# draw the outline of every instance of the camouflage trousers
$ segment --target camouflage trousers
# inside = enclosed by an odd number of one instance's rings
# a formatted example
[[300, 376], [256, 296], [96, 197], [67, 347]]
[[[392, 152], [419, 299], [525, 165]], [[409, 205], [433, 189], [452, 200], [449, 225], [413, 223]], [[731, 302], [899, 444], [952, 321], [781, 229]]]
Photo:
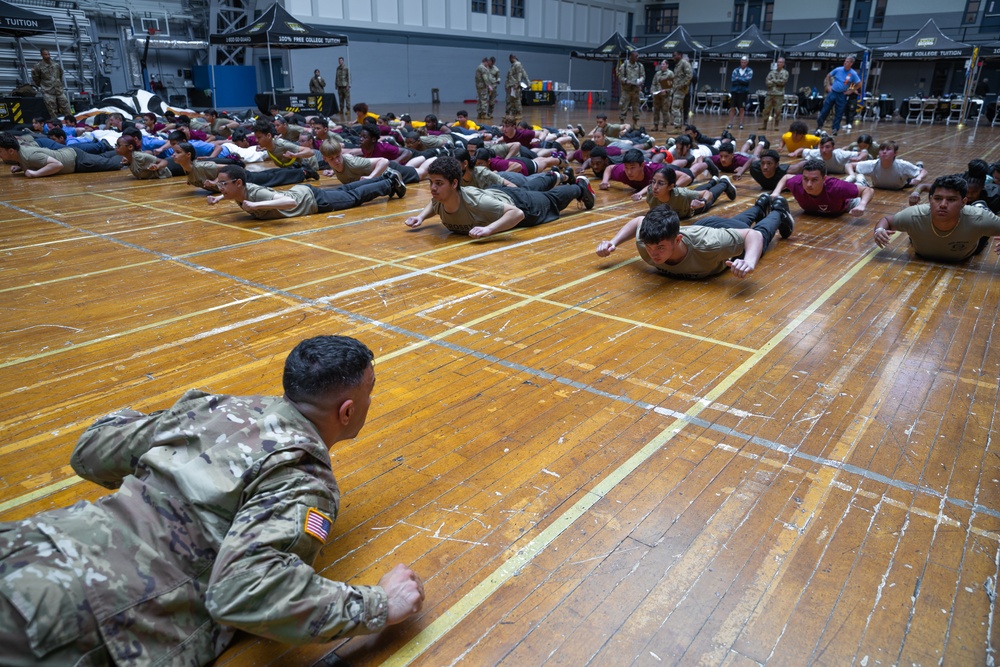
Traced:
[[49, 665], [53, 667], [68, 665], [95, 666], [114, 665], [105, 646], [93, 614], [88, 611], [83, 585], [61, 553], [55, 549], [51, 540], [28, 522], [0, 523], [0, 646], [3, 652], [0, 662], [5, 665]]
[[619, 118], [621, 122], [625, 122], [630, 108], [632, 112], [633, 125], [637, 124], [640, 118], [640, 89], [635, 86], [627, 88], [623, 87], [621, 92], [621, 96], [619, 102]]
[[72, 114], [72, 111], [65, 93], [60, 93], [56, 94], [43, 94], [43, 99], [49, 115], [48, 118], [53, 119], [60, 115]]
[[489, 106], [489, 98], [490, 96], [488, 88], [484, 88], [480, 89], [477, 89], [477, 115], [479, 119], [490, 117]]
[[662, 125], [666, 128], [669, 118], [669, 111], [672, 95], [671, 91], [667, 91], [653, 96], [653, 102], [652, 119], [654, 126], [659, 127], [662, 120]]
[[776, 122], [780, 121], [781, 114], [784, 104], [784, 94], [766, 94], [765, 103], [762, 115], [761, 128], [765, 127], [773, 110]]
[[516, 94], [511, 94], [510, 89], [507, 92], [505, 107], [505, 114], [519, 119], [522, 115], [522, 105], [520, 89], [515, 89]]
[[683, 126], [685, 122], [684, 113], [684, 104], [687, 94], [687, 90], [675, 90], [672, 97], [672, 121], [675, 128], [679, 128]]
[[488, 96], [487, 117], [492, 118], [494, 114], [494, 110], [496, 105], [497, 99], [497, 92], [495, 87], [488, 92]]
[[345, 117], [351, 114], [350, 94], [349, 87], [337, 87], [337, 92], [339, 100], [340, 115]]

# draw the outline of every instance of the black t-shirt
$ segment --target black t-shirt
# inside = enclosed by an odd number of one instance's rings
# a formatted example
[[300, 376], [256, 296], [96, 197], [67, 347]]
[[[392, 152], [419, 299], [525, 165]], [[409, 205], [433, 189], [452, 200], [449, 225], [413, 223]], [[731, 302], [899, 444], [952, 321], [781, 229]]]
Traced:
[[750, 175], [761, 187], [764, 191], [772, 191], [787, 173], [788, 167], [785, 165], [778, 165], [776, 169], [773, 177], [769, 178], [765, 177], [760, 168], [760, 161], [755, 159], [751, 164], [749, 171]]

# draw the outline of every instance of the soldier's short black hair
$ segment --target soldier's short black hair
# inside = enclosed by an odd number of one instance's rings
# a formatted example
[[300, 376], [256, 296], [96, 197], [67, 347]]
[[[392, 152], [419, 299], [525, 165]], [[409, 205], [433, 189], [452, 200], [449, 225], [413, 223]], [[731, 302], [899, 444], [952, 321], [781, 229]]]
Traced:
[[436, 159], [428, 168], [428, 174], [435, 175], [440, 175], [450, 182], [457, 182], [457, 186], [461, 188], [462, 169], [461, 164], [453, 157], [446, 156]]
[[588, 152], [594, 150], [596, 146], [596, 141], [595, 143], [592, 139], [588, 139], [581, 143], [580, 148], [581, 151]]
[[965, 179], [956, 175], [948, 175], [936, 178], [932, 184], [928, 194], [929, 197], [932, 196], [937, 189], [946, 189], [956, 191], [964, 198], [968, 195], [968, 187]]
[[654, 245], [666, 240], [673, 240], [680, 231], [680, 220], [678, 215], [668, 204], [660, 204], [649, 211], [640, 224], [639, 240], [646, 245]]
[[806, 160], [801, 170], [804, 174], [805, 171], [819, 171], [825, 177], [827, 173], [827, 168], [825, 162], [819, 159], [810, 159]]
[[291, 401], [308, 403], [337, 391], [358, 386], [362, 383], [366, 371], [372, 364], [374, 356], [371, 350], [358, 340], [346, 336], [326, 335], [303, 340], [292, 350], [286, 360], [283, 375], [283, 387], [285, 396]]
[[592, 149], [590, 153], [591, 159], [598, 158], [608, 159], [608, 155], [605, 147], [595, 145]]

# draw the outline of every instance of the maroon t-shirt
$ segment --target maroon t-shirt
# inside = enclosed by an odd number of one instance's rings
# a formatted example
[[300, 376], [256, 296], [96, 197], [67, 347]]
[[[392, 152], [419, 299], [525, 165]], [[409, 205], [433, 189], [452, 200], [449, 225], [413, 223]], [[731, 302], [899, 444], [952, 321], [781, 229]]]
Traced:
[[807, 212], [820, 215], [833, 216], [839, 215], [847, 210], [847, 205], [850, 200], [859, 197], [857, 185], [829, 176], [825, 179], [823, 192], [815, 197], [805, 192], [802, 183], [802, 175], [794, 175], [785, 183], [802, 209]]
[[649, 162], [643, 163], [643, 181], [634, 181], [629, 179], [626, 173], [624, 164], [616, 164], [611, 166], [611, 174], [610, 179], [623, 183], [636, 190], [640, 190], [650, 184], [653, 176], [663, 165]]

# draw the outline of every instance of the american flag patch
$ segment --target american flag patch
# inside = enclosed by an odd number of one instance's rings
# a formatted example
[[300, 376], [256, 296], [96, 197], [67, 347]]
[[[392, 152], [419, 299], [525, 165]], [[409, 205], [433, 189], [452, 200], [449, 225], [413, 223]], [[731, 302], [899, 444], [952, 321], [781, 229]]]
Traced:
[[330, 530], [332, 526], [332, 521], [324, 514], [314, 508], [310, 508], [307, 512], [304, 525], [304, 532], [325, 543], [329, 535]]

